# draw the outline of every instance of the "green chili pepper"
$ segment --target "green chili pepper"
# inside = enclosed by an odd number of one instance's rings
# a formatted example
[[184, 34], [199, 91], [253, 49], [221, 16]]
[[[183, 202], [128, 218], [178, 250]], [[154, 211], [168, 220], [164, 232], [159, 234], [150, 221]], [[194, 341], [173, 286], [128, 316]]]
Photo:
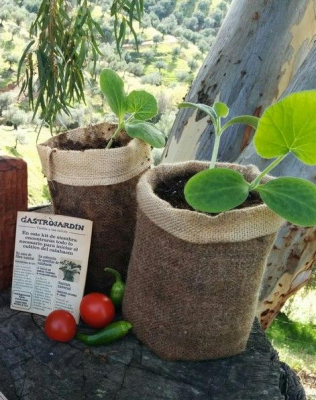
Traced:
[[132, 324], [126, 321], [119, 321], [111, 324], [99, 331], [94, 334], [90, 335], [83, 334], [78, 332], [75, 337], [80, 341], [88, 345], [93, 346], [101, 345], [105, 344], [109, 344], [115, 341], [124, 337], [132, 327]]
[[123, 301], [125, 290], [125, 285], [122, 280], [121, 276], [119, 272], [113, 269], [109, 268], [105, 268], [104, 271], [108, 272], [114, 275], [116, 279], [115, 283], [112, 285], [110, 293], [110, 297], [114, 305], [117, 307], [121, 306]]

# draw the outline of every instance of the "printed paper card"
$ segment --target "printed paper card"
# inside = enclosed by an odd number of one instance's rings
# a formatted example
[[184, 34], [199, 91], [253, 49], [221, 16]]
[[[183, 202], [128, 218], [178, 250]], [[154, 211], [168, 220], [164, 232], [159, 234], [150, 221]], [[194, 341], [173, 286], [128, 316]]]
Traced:
[[46, 316], [55, 309], [63, 309], [69, 311], [79, 323], [79, 305], [84, 293], [92, 231], [92, 221], [76, 218], [58, 215], [29, 212], [18, 212], [17, 223], [11, 303], [11, 309], [31, 312]]

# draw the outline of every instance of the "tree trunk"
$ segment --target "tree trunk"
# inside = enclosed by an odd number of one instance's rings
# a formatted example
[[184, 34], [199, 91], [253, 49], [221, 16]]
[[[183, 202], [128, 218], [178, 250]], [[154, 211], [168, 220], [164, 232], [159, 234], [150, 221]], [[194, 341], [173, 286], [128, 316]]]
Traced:
[[[316, 260], [316, 227], [310, 228], [299, 227], [289, 224], [285, 224], [279, 232], [273, 248], [268, 259], [266, 272], [263, 282], [259, 301], [257, 315], [264, 329], [269, 326], [282, 307], [286, 300], [294, 294], [310, 280], [313, 266]], [[306, 59], [301, 66], [282, 97], [290, 93], [308, 89], [316, 89], [316, 41], [312, 49]], [[308, 166], [299, 162], [294, 156], [290, 155], [272, 171], [274, 176], [286, 176], [290, 175], [305, 178], [316, 184], [316, 167]], [[242, 164], [256, 164], [262, 171], [271, 161], [259, 157], [255, 152], [252, 142], [244, 151], [238, 159], [238, 162]]]
[[[201, 68], [186, 98], [189, 101], [211, 104], [216, 100], [220, 100], [228, 104], [232, 111], [230, 117], [243, 114], [258, 114], [282, 94], [312, 46], [316, 30], [315, 0], [289, 0], [285, 1], [271, 0], [234, 0], [231, 6], [209, 54]], [[193, 159], [210, 159], [214, 135], [213, 127], [206, 116], [191, 109], [181, 109], [178, 114], [170, 134], [162, 162], [172, 162]], [[249, 132], [244, 125], [228, 129], [222, 137], [219, 159], [223, 161], [235, 161], [245, 146]]]
[[[187, 96], [187, 101], [211, 104], [217, 100], [224, 101], [231, 109], [230, 118], [236, 115], [249, 114], [260, 116], [263, 110], [283, 94], [306, 89], [316, 88], [316, 44], [313, 45], [316, 32], [316, 0], [290, 0], [286, 1], [268, 0], [234, 0], [214, 44]], [[316, 228], [300, 228], [287, 223], [280, 231], [268, 261], [267, 272], [263, 281], [258, 310], [258, 316], [264, 329], [268, 327], [281, 308], [285, 301], [307, 282], [311, 276], [311, 269], [315, 261]], [[172, 162], [193, 159], [210, 159], [214, 136], [214, 130], [208, 118], [191, 109], [180, 109], [167, 143], [162, 162]], [[244, 126], [231, 128], [223, 135], [219, 155], [221, 161], [237, 161], [243, 164], [255, 163], [261, 170], [271, 161], [261, 160], [255, 154], [251, 142], [252, 130]], [[276, 175], [289, 175], [302, 177], [315, 182], [315, 167], [307, 167], [289, 156], [272, 173]]]

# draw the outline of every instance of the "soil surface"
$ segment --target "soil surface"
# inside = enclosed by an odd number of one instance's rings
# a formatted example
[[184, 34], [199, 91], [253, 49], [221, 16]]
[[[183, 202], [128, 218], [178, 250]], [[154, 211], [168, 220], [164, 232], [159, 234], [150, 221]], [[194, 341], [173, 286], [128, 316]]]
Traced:
[[[159, 183], [154, 190], [155, 194], [162, 199], [168, 202], [173, 207], [178, 209], [182, 209], [194, 211], [194, 209], [186, 202], [184, 194], [184, 188], [189, 179], [195, 174], [191, 173], [186, 175], [170, 178]], [[256, 206], [263, 203], [259, 196], [254, 193], [250, 193], [246, 201], [237, 207], [235, 208], [239, 209]], [[209, 214], [212, 215], [217, 215], [215, 214]]]
[[[59, 142], [59, 149], [62, 150], [83, 151], [90, 149], [105, 149], [106, 146], [109, 140], [105, 138], [99, 137], [95, 137], [94, 139], [89, 142], [83, 143], [75, 141], [73, 141], [69, 139], [62, 141]], [[124, 146], [125, 145], [118, 140], [114, 140], [110, 149], [117, 148]]]

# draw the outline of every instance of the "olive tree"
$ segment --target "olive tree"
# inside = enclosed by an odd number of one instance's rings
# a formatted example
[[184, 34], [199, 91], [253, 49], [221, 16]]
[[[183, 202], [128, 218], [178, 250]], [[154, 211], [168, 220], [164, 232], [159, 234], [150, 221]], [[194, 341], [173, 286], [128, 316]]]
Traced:
[[19, 56], [15, 54], [9, 53], [8, 53], [4, 55], [4, 58], [5, 60], [9, 65], [8, 71], [11, 72], [13, 72], [13, 66], [19, 62]]
[[162, 60], [160, 60], [156, 62], [155, 65], [155, 69], [156, 67], [159, 71], [160, 74], [162, 69], [166, 69], [168, 68], [168, 64], [164, 61]]
[[14, 101], [14, 96], [12, 92], [3, 92], [5, 93], [0, 93], [0, 117], [4, 116], [3, 115], [3, 111], [7, 109]]
[[18, 126], [26, 124], [29, 120], [29, 115], [23, 110], [16, 107], [9, 107], [8, 110], [3, 113], [5, 118], [6, 122], [13, 125], [14, 130], [18, 130]]

